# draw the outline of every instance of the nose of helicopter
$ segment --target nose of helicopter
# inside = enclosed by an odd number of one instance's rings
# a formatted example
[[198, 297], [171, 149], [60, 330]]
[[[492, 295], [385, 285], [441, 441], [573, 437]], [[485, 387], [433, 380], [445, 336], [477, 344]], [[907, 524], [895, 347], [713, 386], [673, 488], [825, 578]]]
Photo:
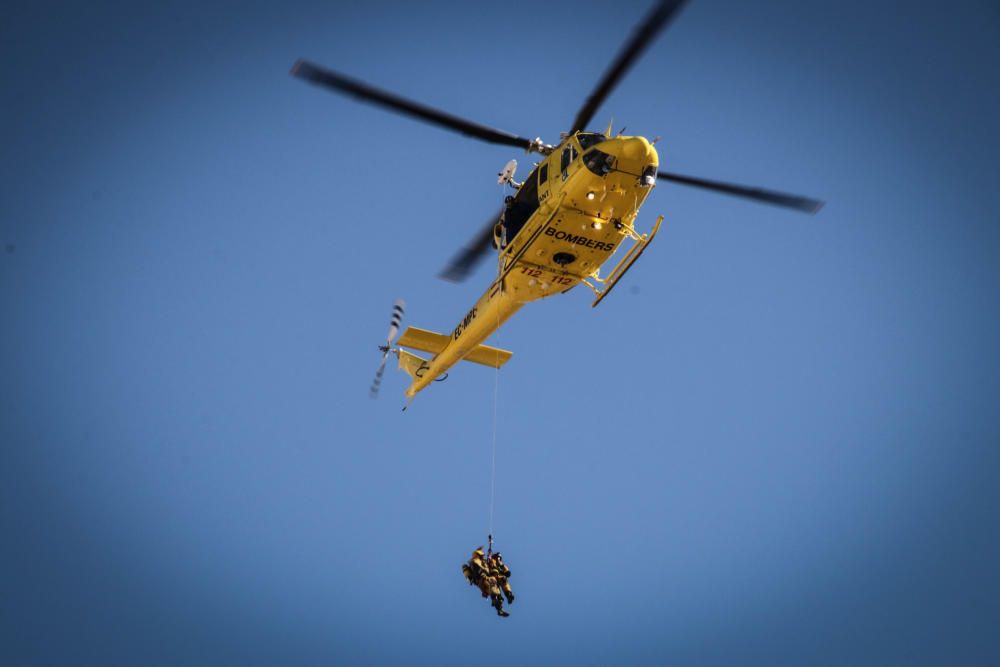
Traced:
[[657, 159], [656, 151], [653, 147], [645, 138], [636, 136], [622, 139], [622, 151], [621, 155], [628, 160], [646, 163], [655, 163]]
[[628, 162], [630, 167], [641, 169], [650, 165], [658, 165], [659, 161], [657, 152], [653, 145], [643, 137], [635, 136], [631, 137], [616, 137], [607, 141], [602, 144], [602, 150], [615, 154], [619, 159]]

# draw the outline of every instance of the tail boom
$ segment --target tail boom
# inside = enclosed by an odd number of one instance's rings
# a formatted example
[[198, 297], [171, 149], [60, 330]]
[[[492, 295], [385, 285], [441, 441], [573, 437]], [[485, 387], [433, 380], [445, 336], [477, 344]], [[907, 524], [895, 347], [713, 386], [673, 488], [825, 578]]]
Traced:
[[399, 340], [399, 345], [436, 354], [431, 360], [425, 362], [426, 368], [421, 369], [420, 374], [412, 373], [413, 381], [406, 392], [407, 398], [412, 398], [436, 378], [447, 372], [456, 363], [463, 360], [498, 368], [511, 358], [512, 352], [481, 344], [522, 306], [523, 302], [516, 300], [499, 288], [499, 283], [494, 283], [456, 327], [450, 336], [410, 327]]

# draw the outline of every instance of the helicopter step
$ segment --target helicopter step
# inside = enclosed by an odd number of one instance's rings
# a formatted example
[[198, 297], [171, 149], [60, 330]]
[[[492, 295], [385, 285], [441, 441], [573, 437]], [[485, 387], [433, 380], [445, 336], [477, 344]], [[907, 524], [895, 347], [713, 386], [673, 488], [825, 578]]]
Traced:
[[643, 235], [639, 235], [630, 228], [626, 228], [628, 234], [634, 242], [632, 246], [612, 270], [607, 278], [601, 279], [597, 270], [590, 276], [595, 280], [603, 285], [603, 289], [599, 289], [585, 279], [581, 281], [588, 286], [597, 296], [591, 307], [596, 307], [610, 292], [617, 283], [641, 255], [655, 236], [665, 216], [659, 215], [650, 233]]
[[[438, 354], [445, 349], [452, 340], [450, 336], [414, 327], [408, 327], [397, 343], [400, 347], [406, 347], [434, 354]], [[473, 348], [462, 360], [497, 368], [505, 364], [512, 356], [512, 352], [481, 344]], [[400, 359], [400, 366], [403, 367], [403, 358], [401, 354]], [[421, 358], [411, 354], [410, 357]], [[409, 368], [403, 369], [409, 372]], [[415, 377], [420, 377], [411, 373]]]

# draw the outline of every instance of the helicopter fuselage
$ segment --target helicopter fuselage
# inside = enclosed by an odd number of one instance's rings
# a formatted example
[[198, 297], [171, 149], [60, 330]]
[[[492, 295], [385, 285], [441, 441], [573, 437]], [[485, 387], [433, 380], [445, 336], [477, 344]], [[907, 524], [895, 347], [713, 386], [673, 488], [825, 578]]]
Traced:
[[498, 276], [450, 333], [450, 343], [427, 362], [426, 370], [414, 378], [405, 395], [410, 399], [487, 339], [525, 304], [567, 291], [584, 281], [597, 295], [602, 295], [588, 279], [603, 283], [599, 270], [627, 239], [649, 241], [635, 232], [634, 224], [639, 209], [654, 187], [659, 160], [654, 146], [643, 137], [613, 137], [581, 132], [568, 137], [545, 157], [527, 177], [505, 209], [498, 235]]

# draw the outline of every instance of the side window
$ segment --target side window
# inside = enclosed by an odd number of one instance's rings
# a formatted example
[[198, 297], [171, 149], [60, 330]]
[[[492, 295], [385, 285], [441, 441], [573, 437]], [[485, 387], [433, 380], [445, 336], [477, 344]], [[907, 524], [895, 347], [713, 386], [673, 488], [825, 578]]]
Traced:
[[577, 156], [577, 151], [573, 145], [568, 145], [563, 150], [561, 158], [561, 170], [563, 181], [568, 177], [568, 167]]
[[548, 164], [544, 162], [539, 169], [538, 182], [540, 186], [546, 184], [548, 179], [547, 170]]

